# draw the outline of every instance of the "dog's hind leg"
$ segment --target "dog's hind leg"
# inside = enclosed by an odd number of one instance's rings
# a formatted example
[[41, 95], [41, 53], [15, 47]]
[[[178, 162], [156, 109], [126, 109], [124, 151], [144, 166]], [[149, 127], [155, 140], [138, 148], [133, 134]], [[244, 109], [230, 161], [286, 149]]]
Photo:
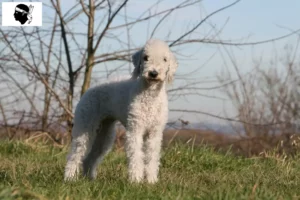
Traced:
[[76, 178], [77, 178], [80, 168], [81, 163], [84, 156], [89, 149], [89, 143], [92, 138], [93, 134], [93, 130], [89, 130], [88, 128], [82, 128], [84, 127], [80, 124], [75, 123], [73, 128], [72, 131], [72, 141], [70, 153], [68, 154], [67, 163], [65, 168], [65, 172], [64, 177], [65, 181], [72, 180]]
[[95, 179], [97, 175], [97, 167], [104, 157], [111, 149], [115, 140], [115, 138], [116, 134], [114, 124], [115, 126], [115, 121], [111, 119], [104, 119], [99, 125], [98, 129], [97, 129], [95, 138], [91, 148], [91, 150], [86, 156], [83, 161], [83, 171], [84, 175], [92, 179]]

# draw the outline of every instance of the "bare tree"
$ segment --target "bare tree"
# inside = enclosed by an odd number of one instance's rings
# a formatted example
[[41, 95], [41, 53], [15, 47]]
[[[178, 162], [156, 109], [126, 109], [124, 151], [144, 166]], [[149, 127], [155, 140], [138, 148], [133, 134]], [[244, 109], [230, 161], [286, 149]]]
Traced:
[[[236, 118], [240, 121], [243, 128], [241, 134], [250, 137], [268, 137], [273, 135], [284, 134], [292, 135], [300, 132], [299, 126], [300, 106], [299, 80], [299, 61], [297, 57], [299, 51], [298, 49], [299, 41], [294, 48], [287, 47], [288, 49], [283, 57], [275, 57], [268, 68], [261, 67], [261, 63], [257, 63], [254, 71], [247, 76], [242, 76], [237, 66], [236, 71], [239, 80], [227, 85], [221, 90], [226, 94], [233, 104], [238, 114]], [[219, 77], [220, 82], [224, 84], [226, 82], [233, 79], [230, 72], [227, 71], [222, 73]]]
[[[91, 85], [91, 81], [106, 78], [111, 74], [118, 71], [129, 71], [132, 53], [140, 48], [140, 44], [136, 46], [131, 31], [137, 26], [146, 25], [152, 21], [152, 25], [141, 31], [150, 38], [155, 36], [164, 23], [180, 11], [201, 4], [201, 0], [185, 0], [176, 5], [170, 5], [161, 9], [157, 9], [165, 2], [161, 0], [149, 4], [138, 17], [133, 17], [126, 11], [130, 6], [131, 1], [125, 0], [120, 1], [106, 0], [91, 0], [87, 1], [79, 0], [65, 7], [60, 0], [44, 0], [44, 6], [51, 15], [44, 17], [43, 27], [12, 27], [0, 28], [0, 38], [2, 42], [0, 46], [0, 83], [4, 86], [5, 92], [1, 93], [0, 99], [1, 103], [1, 115], [6, 118], [0, 121], [6, 126], [23, 125], [27, 122], [27, 127], [48, 131], [58, 132], [55, 128], [64, 125], [66, 132], [71, 132], [74, 104]], [[196, 31], [207, 22], [213, 16], [237, 4], [241, 0], [237, 0], [209, 14], [203, 18], [199, 18], [194, 25], [189, 27], [180, 34], [171, 35], [172, 29], [164, 30], [166, 36], [164, 38], [178, 55], [182, 55], [180, 47], [195, 43], [204, 43], [230, 45], [244, 45], [244, 43], [238, 44], [215, 39], [222, 30], [208, 34], [200, 38]], [[183, 96], [196, 95], [201, 96], [201, 81], [192, 81], [186, 84], [171, 88], [169, 92], [172, 98]], [[188, 74], [194, 72], [188, 72], [184, 78], [188, 78]]]

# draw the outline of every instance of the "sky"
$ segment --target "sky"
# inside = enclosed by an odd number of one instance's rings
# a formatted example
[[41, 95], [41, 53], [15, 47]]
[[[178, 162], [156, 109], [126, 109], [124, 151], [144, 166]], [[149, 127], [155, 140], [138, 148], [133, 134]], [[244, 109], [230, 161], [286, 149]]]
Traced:
[[[220, 40], [238, 42], [253, 42], [266, 40], [279, 37], [287, 34], [300, 28], [300, 0], [294, 0], [286, 1], [278, 0], [242, 0], [232, 7], [217, 14], [210, 18], [198, 29], [190, 37], [200, 39], [205, 37]], [[274, 42], [259, 45], [235, 46], [224, 46], [200, 43], [196, 43], [189, 45], [185, 45], [178, 48], [172, 48], [176, 53], [179, 63], [179, 67], [175, 77], [178, 77], [173, 86], [179, 86], [185, 83], [182, 79], [186, 77], [204, 82], [199, 86], [205, 88], [218, 85], [216, 75], [220, 75], [223, 70], [229, 70], [233, 77], [236, 76], [233, 66], [226, 52], [230, 52], [242, 73], [246, 74], [252, 70], [255, 61], [259, 60], [267, 66], [269, 62], [273, 57], [275, 52], [281, 54], [287, 44], [293, 46], [296, 44], [299, 34], [291, 37]], [[209, 14], [220, 8], [233, 2], [232, 0], [203, 0], [194, 6], [174, 12], [158, 29], [154, 37], [164, 40], [169, 39], [175, 39], [198, 22]], [[192, 110], [197, 110], [221, 116], [228, 115], [228, 117], [234, 116], [236, 113], [227, 97], [219, 90], [204, 90], [200, 90], [201, 96], [192, 96], [180, 98], [176, 100], [170, 101], [169, 108], [176, 108]], [[131, 38], [130, 45], [136, 47], [142, 46], [150, 36], [150, 30], [152, 30], [159, 18], [155, 18], [154, 20], [134, 26], [129, 30]], [[136, 0], [129, 0], [126, 10], [129, 21], [141, 15], [149, 6], [153, 5], [156, 1]], [[201, 122], [206, 121], [220, 123], [225, 123], [217, 119], [204, 115], [185, 113], [176, 113], [170, 112], [170, 118], [175, 120], [180, 118], [194, 122]], [[109, 39], [100, 45], [98, 53], [103, 53], [110, 51], [117, 50], [124, 47]], [[150, 11], [153, 12], [163, 10], [178, 4], [183, 1], [175, 0], [165, 0]], [[80, 19], [70, 25], [71, 29], [79, 32], [86, 29], [86, 19], [84, 14]], [[53, 16], [53, 11], [44, 6], [43, 15], [43, 20], [44, 26], [47, 26], [47, 21], [49, 17]], [[64, 12], [74, 4], [75, 0], [62, 0], [62, 10]], [[124, 15], [125, 10], [119, 18], [118, 16], [111, 26], [114, 27], [125, 22]], [[116, 30], [120, 39], [126, 39], [126, 29]], [[100, 65], [94, 68], [95, 72], [99, 71], [104, 67]], [[200, 70], [190, 75], [185, 75], [200, 67]], [[86, 39], [81, 39], [82, 46], [85, 46]], [[96, 18], [101, 21], [101, 14]], [[43, 0], [48, 5], [50, 1]], [[110, 65], [116, 65], [116, 63], [110, 63]], [[148, 11], [144, 16], [149, 15]], [[219, 30], [220, 30], [223, 30], [216, 35]]]
[[[288, 29], [295, 30], [300, 28], [300, 21], [296, 20], [300, 17], [299, 7], [300, 9], [300, 1], [262, 0], [244, 0], [233, 7], [217, 15], [211, 19], [212, 23], [221, 25], [224, 24], [227, 19], [229, 20], [224, 30], [221, 35], [221, 38], [225, 40], [232, 40], [240, 38], [249, 38], [244, 41], [260, 41], [281, 36], [290, 33]], [[293, 45], [296, 43], [297, 37], [290, 37], [290, 38], [273, 43], [255, 46], [250, 46], [239, 48], [232, 48], [239, 67], [245, 72], [250, 71], [253, 65], [253, 60], [256, 60], [262, 57], [267, 64], [272, 58], [274, 51], [274, 49], [281, 52], [286, 44]], [[191, 100], [191, 103], [185, 105], [194, 106], [199, 110], [203, 110], [210, 113], [224, 115], [223, 109], [230, 116], [235, 116], [235, 110], [227, 102], [214, 100], [205, 97], [200, 105], [198, 100]], [[209, 65], [200, 72], [203, 74], [207, 74], [212, 75], [223, 67], [223, 60], [220, 55], [217, 55]], [[207, 14], [220, 7], [220, 1], [203, 1], [203, 7]], [[216, 120], [206, 116], [194, 115], [195, 119], [200, 121], [207, 120], [207, 121]], [[193, 120], [191, 116], [185, 117]], [[228, 3], [233, 1], [221, 1]], [[233, 72], [232, 67], [229, 67]]]
[[[295, 0], [291, 1], [273, 0], [242, 0], [237, 4], [230, 8], [217, 14], [208, 20], [206, 24], [199, 28], [194, 36], [200, 38], [211, 32], [211, 27], [208, 23], [213, 24], [217, 30], [223, 27], [222, 31], [217, 39], [234, 41], [239, 42], [250, 42], [261, 41], [279, 37], [288, 34], [293, 30], [300, 29], [300, 14], [299, 10], [300, 6], [300, 1]], [[189, 59], [183, 58], [179, 56], [179, 66], [177, 75], [184, 74], [206, 63], [193, 77], [199, 80], [215, 80], [216, 74], [220, 74], [225, 67], [235, 76], [233, 68], [223, 47], [218, 45], [197, 44], [186, 46], [180, 53], [193, 54], [193, 58]], [[274, 51], [279, 52], [284, 50], [285, 45], [290, 45], [294, 46], [299, 35], [275, 42], [253, 46], [254, 45], [239, 47], [226, 46], [225, 48], [232, 53], [239, 68], [245, 74], [251, 70], [255, 61], [262, 59], [262, 63], [266, 63], [266, 68], [274, 55]], [[192, 96], [175, 101], [171, 101], [169, 107], [175, 108], [204, 111], [216, 115], [232, 117], [236, 115], [236, 110], [231, 106], [231, 102], [218, 90], [203, 90], [202, 94], [222, 98], [222, 100], [206, 97]], [[175, 23], [171, 20], [172, 28], [177, 34], [181, 34], [185, 27], [192, 26], [212, 12], [220, 8], [233, 2], [228, 0], [219, 1], [215, 0], [204, 0], [199, 4], [191, 8], [181, 11], [174, 17]], [[224, 121], [204, 115], [185, 113], [170, 113], [170, 117], [174, 119], [180, 118], [195, 122], [212, 121], [218, 123], [223, 123]], [[163, 38], [168, 30], [160, 29], [159, 36]], [[215, 83], [203, 84], [203, 87], [209, 87], [219, 85]], [[135, 6], [134, 13], [139, 14], [140, 6]], [[166, 1], [163, 6], [167, 7], [171, 1]], [[175, 5], [181, 1], [175, 1], [171, 3]], [[212, 59], [207, 63], [207, 60], [214, 55]], [[147, 1], [139, 1], [141, 5]], [[144, 34], [143, 40], [147, 39]], [[176, 33], [171, 34], [176, 36]]]

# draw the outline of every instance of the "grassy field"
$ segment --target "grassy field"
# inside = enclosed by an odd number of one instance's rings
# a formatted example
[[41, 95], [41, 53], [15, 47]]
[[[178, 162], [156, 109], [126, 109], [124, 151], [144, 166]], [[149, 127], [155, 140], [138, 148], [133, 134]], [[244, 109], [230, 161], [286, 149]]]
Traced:
[[99, 167], [99, 173], [96, 181], [90, 181], [82, 178], [78, 181], [73, 183], [64, 183], [62, 179], [66, 155], [66, 149], [47, 145], [0, 141], [0, 199], [119, 199], [218, 199], [222, 200], [229, 199], [300, 199], [300, 156], [289, 158], [277, 157], [271, 153], [265, 158], [254, 157], [250, 158], [235, 157], [229, 153], [225, 154], [214, 152], [208, 148], [194, 148], [180, 144], [171, 146], [163, 151], [159, 183], [153, 185], [128, 183], [126, 177], [126, 162], [124, 152], [120, 150], [113, 150]]

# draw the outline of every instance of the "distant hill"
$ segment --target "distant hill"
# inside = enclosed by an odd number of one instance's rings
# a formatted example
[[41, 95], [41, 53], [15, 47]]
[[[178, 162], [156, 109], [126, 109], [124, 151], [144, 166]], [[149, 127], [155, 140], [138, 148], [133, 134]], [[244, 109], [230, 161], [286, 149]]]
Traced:
[[[167, 129], [178, 129], [182, 128], [187, 129], [208, 130], [213, 131], [220, 133], [229, 134], [235, 134], [237, 131], [229, 124], [225, 125], [227, 124], [210, 123], [206, 122], [192, 123], [188, 123], [188, 124], [183, 126], [181, 122], [179, 121], [174, 122], [176, 123], [171, 123], [167, 125]], [[243, 132], [242, 126], [234, 125], [239, 128], [240, 132]]]

